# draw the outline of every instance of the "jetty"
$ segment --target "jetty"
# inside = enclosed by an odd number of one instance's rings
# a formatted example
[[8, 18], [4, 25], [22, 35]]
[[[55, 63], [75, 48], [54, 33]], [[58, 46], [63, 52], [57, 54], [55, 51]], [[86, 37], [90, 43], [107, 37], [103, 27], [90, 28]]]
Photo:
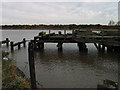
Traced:
[[45, 33], [47, 32], [41, 32], [36, 36], [33, 38], [35, 39], [30, 41], [34, 43], [34, 48], [36, 49], [40, 49], [40, 50], [44, 48], [44, 43], [58, 43], [57, 46], [59, 51], [63, 50], [62, 49], [63, 42], [64, 43], [77, 43], [78, 47], [80, 51], [83, 50], [87, 50], [86, 42], [87, 43], [94, 43], [95, 47], [100, 51], [105, 51], [105, 48], [107, 48], [107, 51], [119, 51], [120, 49], [120, 30], [118, 29], [75, 29], [77, 30], [72, 30], [71, 29], [72, 33], [66, 33], [66, 31], [65, 29], [63, 34], [61, 31], [58, 31], [58, 34], [54, 33], [53, 32], [52, 34], [50, 29], [48, 34]]

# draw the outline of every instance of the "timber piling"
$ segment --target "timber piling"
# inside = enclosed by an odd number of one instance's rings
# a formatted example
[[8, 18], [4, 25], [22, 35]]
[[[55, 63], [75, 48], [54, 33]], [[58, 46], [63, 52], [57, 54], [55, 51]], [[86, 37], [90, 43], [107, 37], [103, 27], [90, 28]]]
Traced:
[[0, 42], [0, 47], [1, 45], [2, 44], [6, 44], [7, 48], [9, 45], [10, 40], [7, 38], [5, 38], [7, 39]]
[[10, 42], [11, 50], [12, 51], [14, 51], [14, 47], [17, 46], [18, 46], [18, 49], [22, 48], [21, 47], [21, 45], [22, 43], [25, 48], [26, 46], [26, 39], [24, 37], [23, 40], [20, 42], [15, 43], [12, 41]]

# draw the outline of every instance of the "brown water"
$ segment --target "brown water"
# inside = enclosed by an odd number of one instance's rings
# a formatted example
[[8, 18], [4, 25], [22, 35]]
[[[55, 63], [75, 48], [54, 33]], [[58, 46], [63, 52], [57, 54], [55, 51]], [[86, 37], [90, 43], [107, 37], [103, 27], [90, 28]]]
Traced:
[[[45, 43], [45, 47], [43, 51], [39, 51], [39, 50], [35, 52], [35, 62], [36, 72], [37, 82], [39, 82], [38, 87], [47, 88], [96, 88], [98, 83], [103, 83], [101, 82], [105, 79], [108, 79], [116, 81], [118, 81], [118, 53], [106, 53], [108, 52], [103, 53], [99, 53], [93, 44], [87, 44], [88, 50], [88, 52], [79, 52], [78, 48], [76, 43], [71, 43], [63, 44], [63, 50], [62, 52], [58, 52], [57, 47], [56, 48], [57, 43]], [[29, 40], [34, 38], [32, 37], [36, 36], [41, 31], [39, 30], [29, 30], [31, 31], [23, 30], [14, 30], [16, 31], [10, 30], [4, 30], [6, 31], [2, 31], [2, 38], [3, 40], [7, 37], [11, 40], [16, 42], [21, 41], [24, 37]], [[24, 72], [27, 78], [29, 78], [28, 56], [28, 52], [27, 48], [29, 47], [24, 48], [23, 46], [19, 51], [16, 46], [14, 53], [11, 53], [9, 57], [13, 57], [16, 62], [16, 65]], [[6, 48], [6, 47], [4, 44], [2, 47], [4, 51], [5, 50], [9, 51], [10, 48]], [[55, 31], [56, 33], [58, 32], [56, 31]], [[67, 31], [70, 32], [72, 31]]]

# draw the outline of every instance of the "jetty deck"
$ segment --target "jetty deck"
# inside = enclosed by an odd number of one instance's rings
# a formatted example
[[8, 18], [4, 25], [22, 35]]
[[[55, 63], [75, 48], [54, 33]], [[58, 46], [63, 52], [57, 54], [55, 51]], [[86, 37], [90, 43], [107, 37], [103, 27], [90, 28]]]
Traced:
[[78, 43], [79, 50], [80, 49], [86, 49], [86, 47], [85, 43], [90, 43], [99, 44], [94, 46], [97, 46], [97, 48], [100, 47], [106, 47], [110, 49], [111, 47], [112, 51], [114, 48], [114, 50], [120, 48], [120, 31], [117, 29], [113, 30], [107, 29], [103, 29], [99, 30], [101, 29], [95, 30], [94, 29], [90, 30], [83, 29], [81, 30], [72, 30], [72, 33], [66, 33], [66, 30], [64, 30], [64, 33], [61, 33], [61, 31], [58, 31], [58, 34], [54, 33], [50, 33], [50, 29], [49, 32], [49, 34], [47, 34], [44, 32], [40, 32], [39, 35], [34, 37], [34, 40], [31, 41], [36, 45], [36, 49], [37, 47], [40, 48], [40, 47], [44, 48], [44, 45], [42, 44], [47, 43], [58, 43], [57, 47], [59, 48], [57, 49], [62, 48], [62, 44], [65, 43]]

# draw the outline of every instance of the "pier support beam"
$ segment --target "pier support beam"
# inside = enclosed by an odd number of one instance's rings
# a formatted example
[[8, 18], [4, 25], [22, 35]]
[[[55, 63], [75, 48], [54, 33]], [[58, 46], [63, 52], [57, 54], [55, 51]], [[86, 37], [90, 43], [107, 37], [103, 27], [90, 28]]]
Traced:
[[78, 45], [79, 51], [87, 51], [88, 50], [85, 43], [79, 42]]
[[44, 42], [39, 42], [38, 47], [40, 50], [43, 49], [44, 49]]
[[57, 48], [58, 46], [58, 51], [62, 51], [62, 45], [63, 43], [62, 42], [58, 42]]
[[105, 52], [105, 45], [102, 45], [102, 51]]

